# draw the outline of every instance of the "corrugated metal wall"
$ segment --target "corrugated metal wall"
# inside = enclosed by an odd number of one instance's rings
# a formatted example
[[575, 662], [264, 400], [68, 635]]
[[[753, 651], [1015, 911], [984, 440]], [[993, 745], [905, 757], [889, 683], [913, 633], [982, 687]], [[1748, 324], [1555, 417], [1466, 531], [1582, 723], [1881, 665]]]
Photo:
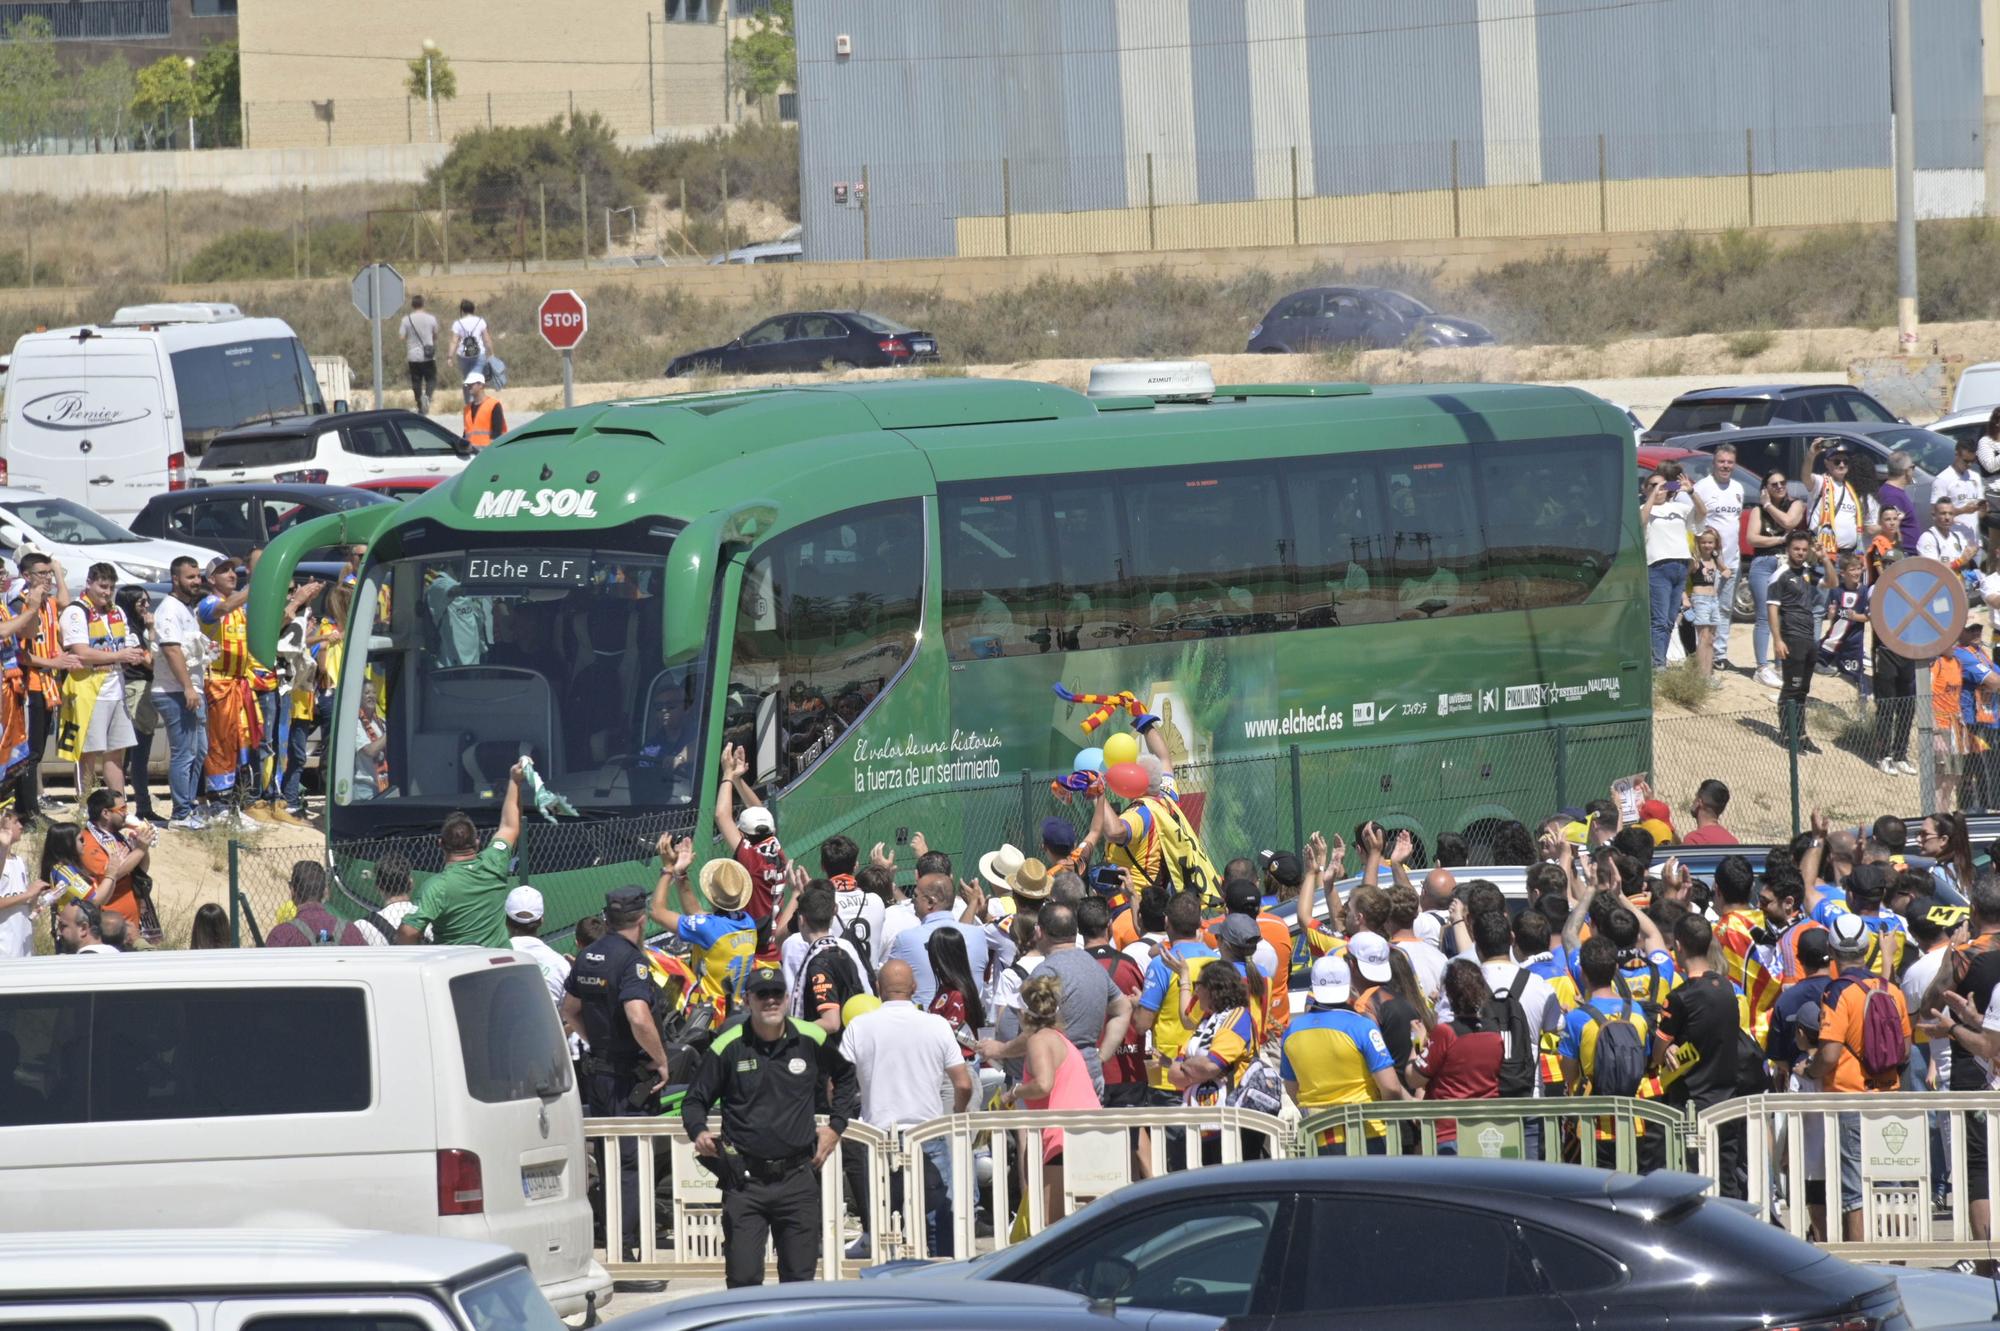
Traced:
[[[844, 0], [797, 6], [804, 232], [807, 258], [914, 257], [973, 251], [1018, 253], [1084, 245], [1048, 239], [1053, 218], [1105, 248], [1166, 244], [1153, 230], [1191, 215], [1186, 205], [1239, 205], [1242, 226], [1297, 235], [1299, 200], [1409, 200], [1414, 228], [1459, 227], [1458, 191], [1815, 173], [1881, 169], [1889, 165], [1888, 0], [1169, 0]], [[1978, 0], [1924, 0], [1916, 6], [1920, 168], [1982, 166]], [[836, 56], [839, 34], [851, 39], [852, 55]], [[857, 206], [864, 164], [869, 206]]]

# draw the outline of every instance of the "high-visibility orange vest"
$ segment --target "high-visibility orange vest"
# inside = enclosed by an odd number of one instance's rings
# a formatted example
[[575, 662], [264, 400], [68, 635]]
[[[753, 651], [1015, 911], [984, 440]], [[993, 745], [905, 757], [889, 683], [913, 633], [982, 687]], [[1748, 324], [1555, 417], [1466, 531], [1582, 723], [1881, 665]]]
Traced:
[[463, 435], [474, 450], [484, 449], [493, 439], [493, 415], [498, 406], [498, 398], [488, 393], [476, 406], [468, 405], [463, 410]]

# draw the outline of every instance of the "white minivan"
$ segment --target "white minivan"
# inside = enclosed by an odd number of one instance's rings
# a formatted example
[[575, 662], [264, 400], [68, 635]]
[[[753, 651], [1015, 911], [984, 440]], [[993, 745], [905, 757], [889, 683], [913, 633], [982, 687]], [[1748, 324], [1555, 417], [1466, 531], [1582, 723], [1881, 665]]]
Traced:
[[246, 317], [231, 304], [161, 304], [120, 308], [108, 323], [27, 333], [15, 344], [9, 368], [4, 420], [5, 458], [0, 458], [0, 483], [32, 488], [71, 500], [114, 520], [129, 519], [155, 494], [184, 487], [188, 468], [215, 435], [246, 422], [325, 410], [311, 362], [292, 329], [280, 319]]
[[538, 968], [515, 953], [469, 948], [398, 947], [190, 951], [0, 961], [0, 1229], [10, 1232], [115, 1228], [366, 1228], [500, 1243], [524, 1255], [547, 1300], [565, 1316], [609, 1302], [611, 1278], [594, 1259], [581, 1112], [564, 1035]]

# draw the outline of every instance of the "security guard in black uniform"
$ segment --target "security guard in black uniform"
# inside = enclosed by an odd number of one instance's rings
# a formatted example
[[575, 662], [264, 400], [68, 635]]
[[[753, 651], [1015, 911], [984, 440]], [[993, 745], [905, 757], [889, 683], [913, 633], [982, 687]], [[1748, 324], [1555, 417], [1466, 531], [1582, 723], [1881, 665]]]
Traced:
[[[607, 892], [604, 916], [608, 932], [576, 956], [568, 978], [562, 1010], [565, 1025], [580, 1034], [590, 1049], [582, 1061], [584, 1105], [588, 1116], [648, 1116], [647, 1100], [666, 1084], [667, 1062], [653, 1011], [655, 985], [640, 941], [648, 905], [645, 889], [633, 886]], [[628, 1138], [620, 1143], [621, 1240], [626, 1260], [636, 1260], [640, 1231], [640, 1199], [637, 1142]], [[658, 1292], [664, 1281], [619, 1281], [616, 1288], [623, 1292]]]
[[[722, 1184], [726, 1284], [731, 1288], [762, 1284], [767, 1234], [775, 1243], [780, 1282], [813, 1280], [820, 1252], [820, 1167], [835, 1150], [849, 1118], [860, 1112], [857, 1074], [818, 1025], [791, 1017], [783, 972], [765, 966], [752, 972], [746, 983], [748, 1018], [721, 1031], [705, 1051], [683, 1099], [683, 1124], [699, 1155], [710, 1162]], [[721, 1134], [709, 1130], [709, 1112], [721, 1101]], [[815, 1127], [816, 1113], [827, 1114], [828, 1127]]]

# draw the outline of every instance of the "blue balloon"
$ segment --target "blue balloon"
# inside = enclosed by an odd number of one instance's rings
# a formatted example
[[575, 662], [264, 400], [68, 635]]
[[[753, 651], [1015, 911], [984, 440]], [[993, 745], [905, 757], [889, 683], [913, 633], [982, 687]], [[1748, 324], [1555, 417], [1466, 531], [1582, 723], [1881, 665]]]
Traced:
[[1086, 771], [1102, 775], [1104, 769], [1104, 753], [1102, 747], [1091, 747], [1080, 750], [1075, 761], [1074, 770], [1080, 772]]

